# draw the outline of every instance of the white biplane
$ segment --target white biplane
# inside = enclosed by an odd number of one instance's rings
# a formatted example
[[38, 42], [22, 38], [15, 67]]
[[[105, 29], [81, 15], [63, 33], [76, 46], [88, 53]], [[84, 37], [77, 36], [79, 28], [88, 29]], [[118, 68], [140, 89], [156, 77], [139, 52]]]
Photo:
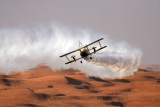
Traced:
[[[90, 55], [91, 55], [97, 52], [98, 51], [99, 51], [107, 47], [108, 46], [103, 46], [103, 48], [100, 42], [100, 41], [104, 39], [102, 38], [93, 42], [78, 49], [68, 53], [60, 56], [60, 57], [64, 57], [65, 56], [68, 61], [69, 62], [64, 63], [67, 64], [74, 62], [77, 62], [75, 61], [79, 60], [83, 58], [84, 59], [88, 57], [89, 56], [90, 56], [90, 59], [92, 59], [92, 57]], [[71, 58], [73, 59], [69, 59], [67, 55], [77, 52], [78, 50], [80, 53], [80, 57], [76, 58], [75, 55], [72, 55]], [[98, 41], [100, 48], [99, 49], [95, 49], [98, 47], [92, 47], [90, 50], [89, 47], [91, 45], [97, 43]], [[83, 62], [81, 61], [80, 61], [81, 63]], [[94, 51], [91, 51], [92, 50]]]

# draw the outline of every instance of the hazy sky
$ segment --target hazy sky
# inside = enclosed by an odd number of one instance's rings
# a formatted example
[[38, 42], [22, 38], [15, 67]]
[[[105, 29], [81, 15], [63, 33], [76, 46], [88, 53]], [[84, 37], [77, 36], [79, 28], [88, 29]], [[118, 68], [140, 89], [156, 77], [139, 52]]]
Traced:
[[87, 28], [91, 29], [96, 32], [106, 34], [112, 38], [120, 41], [124, 40], [133, 46], [141, 49], [143, 53], [142, 64], [160, 64], [160, 0], [0, 0], [0, 29], [5, 28], [9, 28], [22, 27], [24, 26], [29, 27], [37, 25], [39, 23], [49, 23], [53, 21], [57, 21], [62, 24], [71, 26], [76, 27]]

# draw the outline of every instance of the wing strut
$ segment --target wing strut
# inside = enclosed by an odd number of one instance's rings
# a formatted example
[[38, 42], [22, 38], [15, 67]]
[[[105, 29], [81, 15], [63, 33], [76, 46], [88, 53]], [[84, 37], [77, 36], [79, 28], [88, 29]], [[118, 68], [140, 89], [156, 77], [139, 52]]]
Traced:
[[98, 42], [100, 46], [101, 47], [102, 47], [100, 41], [98, 41]]
[[68, 57], [66, 56], [64, 57], [66, 57], [68, 61], [70, 61]]

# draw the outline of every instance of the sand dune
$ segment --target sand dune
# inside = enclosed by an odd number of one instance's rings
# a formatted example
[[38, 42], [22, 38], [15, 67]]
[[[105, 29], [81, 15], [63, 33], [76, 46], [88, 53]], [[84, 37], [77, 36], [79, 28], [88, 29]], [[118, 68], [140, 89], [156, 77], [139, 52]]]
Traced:
[[143, 69], [145, 71], [160, 71], [160, 66], [158, 65], [150, 64], [146, 64], [148, 65], [142, 65], [141, 64], [140, 69]]
[[[28, 70], [23, 73], [19, 72], [14, 72], [8, 75], [2, 74], [0, 76], [0, 107], [98, 107], [96, 106], [103, 107], [136, 107], [134, 106], [141, 107], [160, 107], [160, 72], [149, 72], [154, 69], [148, 69], [146, 73], [144, 70], [145, 68], [150, 67], [151, 68], [156, 66], [150, 65], [145, 65], [140, 68], [140, 71], [136, 72], [134, 76], [128, 77], [121, 79], [110, 79], [108, 78], [104, 79], [93, 77], [86, 78], [85, 73], [73, 69], [63, 70], [55, 72], [45, 65], [39, 65], [37, 68]], [[160, 67], [157, 64], [156, 68]]]

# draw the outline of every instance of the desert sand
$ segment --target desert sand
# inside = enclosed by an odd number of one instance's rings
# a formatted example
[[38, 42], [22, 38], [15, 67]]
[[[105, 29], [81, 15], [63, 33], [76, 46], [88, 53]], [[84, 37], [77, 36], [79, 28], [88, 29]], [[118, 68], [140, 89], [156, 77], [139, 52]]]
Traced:
[[[77, 70], [70, 69], [58, 71], [55, 72], [45, 65], [39, 65], [37, 68], [28, 70], [23, 72], [14, 72], [10, 74], [6, 75], [4, 74], [0, 74], [0, 107], [107, 107], [160, 107], [160, 71], [157, 70], [160, 66], [156, 65], [156, 71], [152, 70], [155, 66], [151, 65], [145, 65], [140, 68], [138, 72], [136, 72], [133, 76], [127, 77], [120, 79], [113, 79], [107, 78], [103, 79], [94, 77], [86, 77], [85, 73], [81, 72]], [[151, 69], [145, 69], [150, 68]]]

